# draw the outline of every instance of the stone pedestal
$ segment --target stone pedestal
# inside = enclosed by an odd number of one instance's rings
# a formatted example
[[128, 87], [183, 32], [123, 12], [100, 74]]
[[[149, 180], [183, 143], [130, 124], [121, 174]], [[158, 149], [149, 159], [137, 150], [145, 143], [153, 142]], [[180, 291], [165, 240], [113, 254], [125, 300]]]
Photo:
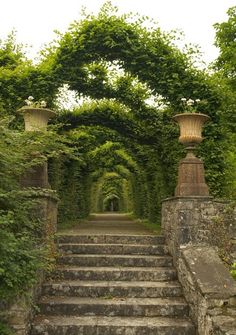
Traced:
[[180, 161], [178, 171], [178, 182], [177, 186], [175, 190], [175, 196], [209, 196], [209, 192], [208, 187], [205, 181], [204, 169], [204, 165], [202, 161], [198, 158], [191, 152], [188, 152], [186, 157]]
[[47, 162], [45, 162], [40, 165], [36, 166], [33, 167], [29, 170], [21, 177], [21, 182], [20, 180], [22, 187], [28, 188], [27, 187], [45, 188], [50, 188], [48, 181], [48, 166]]

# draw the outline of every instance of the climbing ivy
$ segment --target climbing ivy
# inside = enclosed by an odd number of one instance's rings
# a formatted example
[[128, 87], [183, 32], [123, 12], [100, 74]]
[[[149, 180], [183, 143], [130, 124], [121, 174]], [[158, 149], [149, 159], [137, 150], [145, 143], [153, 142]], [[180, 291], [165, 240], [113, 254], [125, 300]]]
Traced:
[[[1, 256], [0, 263], [0, 289], [1, 303], [6, 303], [24, 293], [37, 281], [37, 273], [40, 268], [47, 268], [48, 264], [47, 244], [42, 240], [43, 230], [43, 223], [34, 214], [34, 209], [38, 204], [37, 198], [45, 194], [45, 191], [35, 188], [22, 188], [20, 181], [25, 173], [34, 167], [40, 165], [51, 157], [56, 157], [59, 152], [73, 156], [73, 150], [68, 147], [68, 141], [60, 137], [53, 130], [46, 133], [21, 132], [10, 129], [10, 124], [14, 120], [7, 118], [0, 120], [0, 173], [1, 177], [0, 190], [0, 252]], [[40, 152], [41, 154], [32, 158], [32, 152]]]

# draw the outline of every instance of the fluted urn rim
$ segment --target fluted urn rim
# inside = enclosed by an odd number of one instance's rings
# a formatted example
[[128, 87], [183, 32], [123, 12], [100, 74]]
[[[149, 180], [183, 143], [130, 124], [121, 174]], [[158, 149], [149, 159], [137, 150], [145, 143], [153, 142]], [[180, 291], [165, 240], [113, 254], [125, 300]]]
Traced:
[[201, 119], [205, 121], [212, 119], [208, 115], [201, 113], [193, 113], [187, 112], [185, 113], [180, 113], [173, 116], [173, 118], [176, 122], [177, 121], [182, 118], [185, 117], [190, 117], [195, 118], [200, 116]]
[[53, 118], [57, 115], [56, 114], [55, 112], [49, 109], [41, 107], [27, 106], [23, 106], [18, 112], [23, 116], [25, 124], [25, 131], [46, 131], [49, 119]]
[[181, 113], [183, 114], [178, 114], [173, 117], [174, 121], [176, 121], [180, 127], [180, 131], [179, 142], [185, 145], [186, 146], [190, 146], [190, 144], [195, 146], [197, 143], [201, 143], [203, 139], [202, 136], [202, 128], [205, 122], [209, 121], [210, 119], [211, 118], [207, 115], [199, 113]]

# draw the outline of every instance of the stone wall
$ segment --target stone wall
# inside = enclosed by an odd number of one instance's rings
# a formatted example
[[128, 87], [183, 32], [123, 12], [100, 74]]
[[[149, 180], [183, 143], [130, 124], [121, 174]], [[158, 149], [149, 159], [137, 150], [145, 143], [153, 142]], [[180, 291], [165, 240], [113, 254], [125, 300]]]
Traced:
[[[236, 301], [236, 283], [230, 275], [229, 270], [223, 263], [218, 256], [217, 249], [211, 246], [211, 231], [212, 219], [223, 215], [226, 204], [225, 202], [217, 201], [210, 197], [176, 197], [163, 201], [162, 207], [162, 227], [164, 231], [168, 248], [173, 257], [178, 273], [178, 277], [183, 287], [185, 297], [190, 307], [190, 315], [195, 324], [199, 335], [217, 335], [236, 334], [236, 311], [235, 307]], [[232, 229], [232, 225], [228, 228]]]
[[[218, 325], [217, 319], [227, 316], [229, 322], [229, 317], [234, 308], [236, 293], [236, 284], [229, 274], [229, 270], [224, 265], [218, 256], [217, 252], [214, 248], [206, 246], [190, 246], [180, 251], [180, 256], [177, 263], [177, 268], [179, 279], [183, 287], [185, 297], [189, 304], [190, 308], [190, 316], [197, 326], [198, 332], [201, 335], [215, 334], [215, 330]], [[236, 314], [231, 323], [228, 323], [228, 330], [236, 329]], [[218, 334], [229, 334], [223, 332]]]
[[222, 214], [226, 204], [226, 202], [216, 201], [211, 197], [175, 197], [163, 201], [162, 206], [162, 228], [164, 229], [169, 249], [175, 260], [178, 258], [181, 247], [189, 244], [193, 245], [198, 244], [208, 245], [210, 236], [210, 227], [212, 220], [212, 218]]

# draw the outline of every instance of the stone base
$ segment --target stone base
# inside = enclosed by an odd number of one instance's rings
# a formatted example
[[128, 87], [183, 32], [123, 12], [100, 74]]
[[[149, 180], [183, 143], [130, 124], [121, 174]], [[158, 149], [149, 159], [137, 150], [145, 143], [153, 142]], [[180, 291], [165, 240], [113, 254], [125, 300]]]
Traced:
[[207, 184], [205, 183], [204, 168], [203, 162], [191, 153], [187, 153], [187, 157], [180, 161], [179, 165], [178, 174], [178, 184], [175, 190], [175, 196], [209, 196], [209, 190]]
[[48, 165], [46, 161], [45, 163], [41, 164], [42, 165], [32, 167], [32, 168], [25, 173], [21, 178], [21, 183], [22, 187], [26, 188], [27, 187], [32, 187], [49, 188], [48, 179]]

